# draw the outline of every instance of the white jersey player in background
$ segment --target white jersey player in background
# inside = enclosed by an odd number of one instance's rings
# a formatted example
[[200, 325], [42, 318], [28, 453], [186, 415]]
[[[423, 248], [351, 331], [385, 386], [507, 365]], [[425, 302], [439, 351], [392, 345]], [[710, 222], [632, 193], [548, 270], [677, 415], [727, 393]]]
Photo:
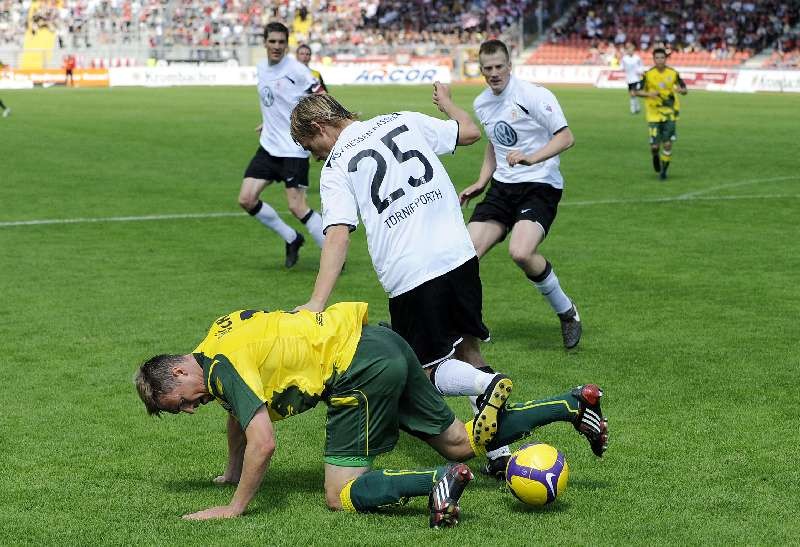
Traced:
[[641, 109], [638, 97], [636, 93], [643, 74], [645, 70], [642, 60], [636, 52], [633, 43], [626, 43], [625, 52], [621, 60], [621, 67], [625, 73], [630, 99], [630, 108], [631, 114], [635, 114], [639, 113]]
[[474, 100], [474, 109], [489, 139], [478, 180], [459, 194], [462, 204], [480, 194], [491, 181], [491, 186], [484, 200], [477, 205], [469, 221], [468, 228], [479, 257], [483, 256], [510, 233], [509, 252], [514, 261], [545, 298], [560, 319], [564, 346], [569, 349], [578, 345], [582, 330], [576, 307], [563, 290], [550, 262], [538, 252], [538, 247], [548, 233], [555, 218], [564, 183], [559, 168], [559, 154], [574, 145], [574, 139], [557, 99], [549, 90], [513, 77], [507, 46], [498, 40], [483, 42], [478, 53], [481, 70], [489, 87]]
[[241, 207], [267, 227], [276, 232], [286, 243], [285, 267], [290, 268], [297, 262], [300, 248], [304, 243], [304, 237], [283, 221], [273, 207], [259, 199], [261, 193], [270, 182], [281, 181], [285, 183], [288, 206], [292, 214], [304, 224], [318, 245], [322, 245], [323, 237], [321, 216], [309, 207], [306, 200], [306, 190], [308, 186], [309, 154], [290, 139], [289, 120], [292, 111], [300, 98], [309, 94], [320, 92], [319, 83], [305, 65], [286, 55], [288, 48], [288, 28], [282, 24], [274, 22], [265, 26], [264, 35], [267, 59], [257, 64], [258, 90], [263, 123], [256, 129], [260, 131], [259, 148], [246, 169], [238, 200]]
[[361, 221], [365, 226], [369, 252], [380, 281], [388, 294], [392, 328], [408, 342], [441, 394], [478, 396], [473, 443], [485, 445], [485, 438], [496, 426], [496, 416], [511, 391], [512, 381], [504, 375], [495, 373], [486, 365], [479, 348], [479, 340], [488, 340], [489, 332], [482, 320], [482, 289], [478, 272], [478, 258], [464, 224], [457, 193], [437, 155], [453, 154], [457, 145], [468, 145], [480, 139], [480, 131], [468, 114], [453, 103], [447, 86], [435, 83], [433, 101], [451, 119], [443, 120], [414, 112], [396, 112], [361, 121], [328, 94], [302, 98], [292, 115], [292, 137], [324, 163], [320, 184], [325, 235], [318, 276], [310, 301], [297, 309], [324, 310], [346, 258], [350, 235]]

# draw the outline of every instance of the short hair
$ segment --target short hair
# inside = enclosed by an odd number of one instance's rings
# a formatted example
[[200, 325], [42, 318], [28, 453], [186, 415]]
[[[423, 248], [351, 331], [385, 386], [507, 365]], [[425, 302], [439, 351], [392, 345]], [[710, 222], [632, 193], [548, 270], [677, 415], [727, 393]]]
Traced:
[[160, 354], [149, 359], [142, 364], [134, 377], [134, 382], [140, 398], [144, 404], [149, 415], [160, 416], [162, 410], [157, 402], [163, 395], [172, 391], [175, 387], [177, 382], [172, 372], [172, 368], [181, 362], [183, 356], [170, 354]]
[[311, 51], [311, 49], [309, 45], [304, 43], [298, 46], [296, 50], [298, 53], [301, 49], [305, 49], [309, 50], [310, 53]]
[[509, 51], [507, 47], [503, 42], [499, 40], [494, 39], [481, 43], [479, 50], [479, 55], [491, 55], [499, 52], [503, 53], [507, 61], [510, 61], [510, 56]]
[[667, 56], [667, 52], [665, 48], [659, 47], [658, 47], [653, 50], [652, 55], [655, 56], [655, 55], [660, 53], [665, 55], [665, 57]]
[[290, 125], [292, 138], [298, 143], [313, 136], [317, 133], [311, 123], [323, 125], [338, 126], [345, 120], [357, 120], [357, 115], [348, 110], [331, 95], [327, 94], [321, 94], [302, 97], [291, 113]]
[[274, 32], [283, 33], [286, 37], [288, 42], [289, 33], [289, 29], [282, 23], [278, 22], [270, 22], [265, 26], [263, 36], [264, 40], [266, 41], [269, 33]]

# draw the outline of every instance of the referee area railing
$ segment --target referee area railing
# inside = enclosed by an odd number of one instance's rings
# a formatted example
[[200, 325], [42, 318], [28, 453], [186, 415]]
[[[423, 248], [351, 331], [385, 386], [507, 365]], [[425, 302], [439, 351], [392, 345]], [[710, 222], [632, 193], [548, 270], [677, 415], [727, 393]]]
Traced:
[[[188, 62], [158, 63], [154, 66], [114, 66], [98, 68], [78, 68], [73, 71], [73, 86], [78, 87], [105, 87], [128, 86], [163, 87], [172, 86], [256, 86], [256, 70], [254, 65], [239, 66], [236, 62]], [[436, 81], [483, 83], [476, 62], [469, 60], [453, 63], [452, 59], [440, 57], [417, 57], [404, 59], [376, 57], [372, 59], [310, 64], [312, 68], [319, 70], [327, 85], [429, 85]], [[689, 88], [713, 91], [742, 92], [800, 92], [800, 70], [691, 67], [676, 66]], [[583, 65], [521, 65], [514, 63], [514, 73], [519, 78], [541, 84], [564, 84], [625, 89], [627, 85], [624, 72], [603, 66]], [[5, 66], [0, 72], [0, 89], [16, 89], [66, 84], [65, 69], [18, 70]]]

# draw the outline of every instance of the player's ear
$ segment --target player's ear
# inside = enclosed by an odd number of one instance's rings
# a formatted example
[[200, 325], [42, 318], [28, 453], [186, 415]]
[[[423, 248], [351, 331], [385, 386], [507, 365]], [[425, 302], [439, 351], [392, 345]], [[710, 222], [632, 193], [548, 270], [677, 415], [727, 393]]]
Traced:
[[175, 377], [184, 376], [188, 374], [188, 373], [181, 365], [177, 365], [172, 367], [171, 371], [173, 376]]

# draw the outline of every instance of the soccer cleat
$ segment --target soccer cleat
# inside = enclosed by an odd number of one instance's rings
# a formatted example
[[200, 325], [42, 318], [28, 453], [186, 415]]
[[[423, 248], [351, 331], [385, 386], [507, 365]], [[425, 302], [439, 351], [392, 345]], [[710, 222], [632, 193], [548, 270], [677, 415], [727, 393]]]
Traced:
[[513, 386], [513, 381], [504, 374], [495, 374], [487, 389], [476, 399], [477, 412], [473, 422], [473, 435], [474, 443], [479, 446], [485, 446], [492, 441], [497, 432], [498, 426], [498, 417], [500, 412], [511, 393]]
[[510, 458], [510, 454], [492, 459], [487, 459], [486, 463], [480, 468], [480, 473], [487, 476], [492, 477], [500, 481], [505, 480], [506, 470]]
[[652, 157], [653, 169], [654, 167], [655, 172], [660, 173], [661, 171], [661, 162], [658, 154], [653, 154]]
[[12, 111], [10, 108], [6, 108], [3, 112], [3, 117], [9, 117]]
[[574, 388], [571, 393], [579, 400], [579, 411], [573, 423], [575, 429], [586, 437], [594, 454], [601, 458], [608, 447], [608, 424], [607, 419], [603, 417], [600, 405], [600, 400], [603, 395], [602, 389], [593, 383]]
[[474, 477], [469, 467], [463, 463], [456, 463], [451, 466], [444, 475], [434, 486], [429, 496], [430, 528], [452, 527], [459, 523], [460, 511], [459, 501], [467, 485]]
[[663, 163], [660, 172], [660, 179], [662, 180], [666, 180], [667, 178], [667, 170], [669, 166], [669, 163]]
[[299, 250], [303, 245], [305, 240], [301, 233], [296, 232], [296, 237], [294, 241], [290, 243], [286, 243], [286, 249], [285, 268], [292, 268], [297, 262], [299, 258]]
[[582, 332], [582, 327], [580, 317], [577, 309], [573, 302], [571, 309], [565, 312], [558, 314], [561, 324], [562, 338], [565, 349], [571, 349], [577, 346], [581, 338]]

